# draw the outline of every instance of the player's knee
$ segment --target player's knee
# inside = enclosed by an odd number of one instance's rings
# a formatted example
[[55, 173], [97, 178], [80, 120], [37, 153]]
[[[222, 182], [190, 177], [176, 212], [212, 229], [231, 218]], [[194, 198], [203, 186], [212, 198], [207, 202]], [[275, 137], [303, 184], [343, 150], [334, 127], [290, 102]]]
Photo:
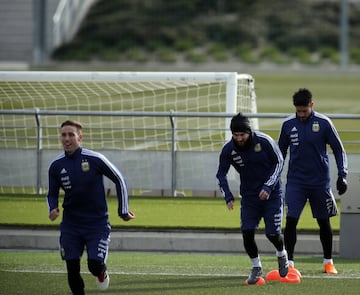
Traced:
[[277, 250], [281, 251], [283, 248], [284, 243], [283, 240], [282, 236], [279, 234], [266, 234], [266, 236], [270, 242], [274, 245]]
[[282, 240], [282, 236], [279, 234], [266, 234], [266, 236], [270, 242], [275, 243], [281, 242]]
[[254, 248], [256, 247], [255, 238], [255, 231], [253, 230], [245, 230], [247, 231], [243, 231], [242, 236], [243, 234], [243, 242], [245, 249], [249, 249]]
[[89, 259], [88, 262], [88, 268], [92, 275], [97, 276], [101, 275], [106, 269], [106, 265], [101, 261], [96, 260], [92, 259]]
[[330, 221], [329, 218], [322, 219], [318, 218], [317, 217], [317, 222], [319, 226], [326, 227], [330, 225]]
[[247, 230], [242, 232], [243, 237], [243, 241], [244, 247], [248, 255], [252, 258], [254, 258], [258, 256], [258, 250], [257, 245], [255, 241], [255, 230]]
[[254, 240], [255, 234], [255, 230], [244, 230], [242, 233], [244, 242], [245, 244], [252, 243]]
[[331, 232], [332, 230], [329, 218], [325, 219], [317, 219], [317, 222], [319, 226], [321, 232]]
[[286, 222], [285, 229], [288, 230], [295, 230], [297, 226], [299, 219], [297, 218], [292, 217], [288, 217], [286, 218]]
[[66, 262], [67, 270], [68, 274], [73, 276], [77, 274], [80, 274], [80, 260], [78, 259], [75, 259], [71, 260], [67, 260]]

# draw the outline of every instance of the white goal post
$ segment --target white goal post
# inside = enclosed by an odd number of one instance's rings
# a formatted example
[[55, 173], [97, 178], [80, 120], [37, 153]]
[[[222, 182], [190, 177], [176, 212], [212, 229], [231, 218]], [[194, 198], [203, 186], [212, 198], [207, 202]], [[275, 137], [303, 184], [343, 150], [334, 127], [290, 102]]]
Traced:
[[[0, 193], [3, 186], [15, 181], [18, 186], [29, 186], [24, 166], [36, 171], [36, 164], [28, 162], [34, 160], [34, 156], [24, 156], [29, 153], [38, 157], [47, 157], [41, 162], [48, 163], [47, 152], [59, 152], [61, 148], [58, 131], [61, 122], [69, 118], [81, 121], [84, 125], [84, 146], [95, 150], [129, 152], [143, 151], [159, 153], [173, 151], [174, 127], [170, 123], [175, 123], [175, 150], [183, 152], [218, 152], [229, 135], [230, 114], [243, 113], [257, 113], [254, 77], [249, 74], [239, 74], [235, 72], [107, 72], [5, 71], [0, 73], [0, 148], [2, 155], [0, 165], [5, 168], [0, 174], [3, 181], [0, 185]], [[176, 117], [174, 122], [170, 122], [168, 113], [182, 113], [186, 115]], [[251, 119], [253, 129], [259, 129], [257, 119]], [[35, 110], [41, 115], [35, 116], [25, 112]], [[207, 114], [219, 114], [219, 116], [207, 116]], [[41, 173], [46, 175], [44, 167]], [[138, 181], [145, 184], [146, 180]]]

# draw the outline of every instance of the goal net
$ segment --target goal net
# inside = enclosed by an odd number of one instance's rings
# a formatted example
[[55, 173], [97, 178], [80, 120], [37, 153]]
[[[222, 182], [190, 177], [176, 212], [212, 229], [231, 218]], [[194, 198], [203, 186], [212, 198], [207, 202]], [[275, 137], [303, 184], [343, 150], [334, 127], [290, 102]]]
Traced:
[[[98, 116], [72, 114], [72, 118], [82, 121], [86, 128], [87, 144], [94, 149], [108, 148], [113, 149], [132, 150], [147, 149], [166, 150], [170, 148], [171, 140], [171, 127], [169, 117], [157, 115], [155, 113], [173, 112], [200, 113], [256, 113], [256, 100], [254, 88], [254, 80], [249, 74], [223, 73], [124, 72], [0, 72], [0, 88], [1, 93], [0, 108], [4, 110], [25, 110], [87, 112], [98, 112]], [[22, 115], [9, 113], [1, 115], [1, 128], [0, 135], [2, 139], [0, 146], [4, 148], [36, 148], [36, 123], [41, 125], [41, 148], [59, 148], [58, 129], [61, 122], [71, 115], [64, 114], [41, 115], [38, 123], [32, 115]], [[199, 117], [194, 115], [175, 118], [177, 150], [219, 150], [224, 141], [228, 127], [229, 117]], [[108, 112], [133, 112], [134, 116], [130, 114], [123, 116], [116, 114], [112, 115]], [[135, 116], [142, 112], [152, 112], [155, 116]], [[253, 127], [258, 130], [257, 121], [252, 120]]]
[[[228, 137], [230, 117], [225, 115], [234, 114], [238, 112], [249, 113], [256, 113], [256, 99], [253, 76], [246, 74], [232, 72], [102, 72], [33, 72], [0, 72], [0, 150], [8, 152], [12, 150], [37, 150], [38, 153], [45, 150], [62, 150], [59, 138], [59, 125], [65, 120], [70, 118], [81, 121], [84, 126], [84, 146], [95, 150], [146, 151], [169, 151], [174, 148], [178, 151], [193, 151], [218, 152]], [[253, 128], [258, 129], [257, 119], [251, 119]], [[8, 165], [3, 156], [1, 166]]]

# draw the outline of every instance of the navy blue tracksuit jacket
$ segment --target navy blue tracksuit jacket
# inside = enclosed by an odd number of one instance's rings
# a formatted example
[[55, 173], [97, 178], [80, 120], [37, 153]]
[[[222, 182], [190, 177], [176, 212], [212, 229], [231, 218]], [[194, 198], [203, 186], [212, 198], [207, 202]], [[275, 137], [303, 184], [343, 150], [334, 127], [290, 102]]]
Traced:
[[128, 213], [128, 194], [125, 179], [119, 171], [104, 155], [85, 148], [80, 147], [74, 154], [69, 156], [65, 153], [60, 154], [50, 165], [49, 170], [49, 188], [47, 196], [48, 207], [49, 211], [58, 207], [59, 191], [61, 187], [65, 194], [63, 204], [63, 222], [72, 224], [95, 225], [107, 224], [108, 220], [108, 211], [103, 180], [104, 175], [116, 184], [118, 203], [118, 216], [125, 215]]

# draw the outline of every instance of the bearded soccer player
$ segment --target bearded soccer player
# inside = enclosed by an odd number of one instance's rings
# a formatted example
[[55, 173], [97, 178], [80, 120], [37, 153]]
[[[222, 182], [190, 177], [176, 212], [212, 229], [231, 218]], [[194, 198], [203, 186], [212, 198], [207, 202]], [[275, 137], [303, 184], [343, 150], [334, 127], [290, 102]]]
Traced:
[[73, 295], [85, 295], [85, 285], [80, 273], [80, 262], [84, 249], [86, 248], [88, 260], [88, 268], [91, 274], [96, 277], [96, 284], [101, 291], [109, 287], [109, 276], [106, 265], [108, 255], [111, 227], [109, 221], [108, 210], [103, 180], [104, 175], [115, 183], [118, 200], [118, 215], [125, 221], [129, 221], [135, 217], [128, 207], [128, 193], [124, 177], [120, 172], [104, 155], [80, 146], [83, 136], [81, 123], [67, 119], [61, 126], [61, 140], [64, 152], [52, 161], [48, 171], [49, 181], [49, 188], [47, 196], [49, 215], [50, 220], [53, 221], [61, 214], [58, 203], [60, 187], [65, 193], [62, 206], [63, 210], [62, 221], [60, 227], [60, 247], [62, 260], [66, 260], [68, 283]]
[[232, 118], [230, 126], [232, 137], [224, 146], [220, 154], [218, 170], [216, 175], [220, 189], [224, 197], [227, 206], [229, 210], [233, 210], [235, 200], [228, 183], [227, 175], [231, 165], [240, 174], [241, 216], [241, 228], [243, 239], [244, 247], [252, 263], [252, 269], [250, 274], [246, 281], [246, 284], [258, 284], [264, 281], [262, 277], [262, 266], [255, 238], [255, 231], [258, 226], [261, 219], [264, 218], [266, 236], [276, 249], [276, 253], [278, 264], [279, 275], [286, 278], [288, 271], [288, 261], [281, 231], [283, 210], [282, 201], [282, 191], [281, 187], [280, 176], [283, 166], [283, 157], [275, 141], [269, 136], [261, 132], [251, 130], [249, 119], [240, 113]]
[[338, 194], [343, 195], [347, 189], [347, 159], [345, 151], [337, 131], [329, 118], [324, 115], [314, 111], [313, 106], [312, 94], [307, 88], [302, 88], [293, 94], [293, 103], [296, 112], [284, 120], [281, 129], [278, 144], [285, 160], [289, 148], [289, 165], [287, 177], [285, 200], [287, 208], [286, 223], [284, 233], [285, 246], [288, 253], [290, 268], [294, 268], [294, 251], [297, 238], [296, 228], [302, 211], [308, 199], [309, 201], [313, 216], [317, 221], [320, 231], [320, 239], [323, 250], [323, 272], [330, 274], [337, 274], [332, 257], [333, 234], [329, 218], [338, 214], [336, 203], [330, 185], [329, 159], [327, 149], [328, 144], [331, 148], [335, 157], [338, 173], [337, 186]]

